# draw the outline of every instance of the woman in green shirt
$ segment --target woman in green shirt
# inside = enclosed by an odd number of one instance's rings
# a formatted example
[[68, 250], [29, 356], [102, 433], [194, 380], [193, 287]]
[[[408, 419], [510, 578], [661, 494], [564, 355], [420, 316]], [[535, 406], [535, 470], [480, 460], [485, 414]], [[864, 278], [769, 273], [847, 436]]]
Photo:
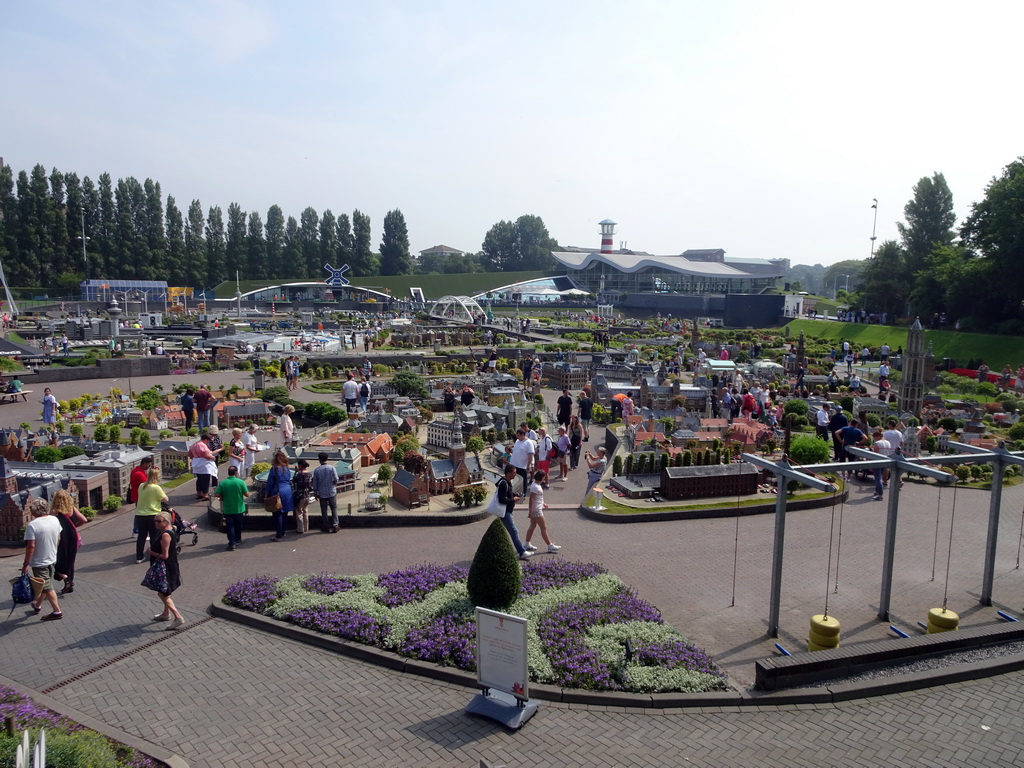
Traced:
[[161, 503], [169, 498], [160, 485], [161, 470], [154, 466], [148, 470], [146, 483], [139, 488], [136, 517], [145, 519], [145, 525], [140, 525], [136, 545], [137, 564], [143, 562], [144, 543], [157, 531], [154, 525], [155, 518], [162, 510]]

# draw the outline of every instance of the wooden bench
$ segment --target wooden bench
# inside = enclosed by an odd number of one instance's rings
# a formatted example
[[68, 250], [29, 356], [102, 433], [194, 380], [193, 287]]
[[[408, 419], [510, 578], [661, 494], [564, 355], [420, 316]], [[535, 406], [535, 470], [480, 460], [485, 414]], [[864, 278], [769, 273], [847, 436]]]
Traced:
[[33, 390], [24, 390], [14, 393], [0, 393], [0, 403], [12, 402], [17, 402], [19, 395], [25, 403], [28, 399], [27, 395], [32, 394]]

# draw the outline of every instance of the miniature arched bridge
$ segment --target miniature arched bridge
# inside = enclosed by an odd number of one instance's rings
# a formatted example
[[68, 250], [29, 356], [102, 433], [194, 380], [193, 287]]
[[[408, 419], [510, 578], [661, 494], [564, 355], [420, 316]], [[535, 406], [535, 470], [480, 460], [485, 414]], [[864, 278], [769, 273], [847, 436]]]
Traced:
[[472, 297], [464, 296], [446, 295], [434, 303], [429, 312], [431, 316], [438, 319], [459, 322], [472, 323], [481, 315], [485, 314], [484, 309]]

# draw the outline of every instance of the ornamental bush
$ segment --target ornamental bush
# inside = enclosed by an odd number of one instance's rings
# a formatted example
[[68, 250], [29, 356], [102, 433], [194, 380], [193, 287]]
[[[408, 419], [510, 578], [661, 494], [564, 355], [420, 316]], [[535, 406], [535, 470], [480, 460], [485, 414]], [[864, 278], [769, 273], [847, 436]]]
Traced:
[[830, 443], [809, 435], [804, 435], [791, 439], [789, 456], [796, 464], [805, 465], [828, 462], [830, 451]]
[[794, 398], [787, 401], [784, 406], [784, 413], [788, 414], [805, 415], [808, 413], [809, 408], [806, 401], [798, 398]]
[[467, 590], [470, 599], [475, 606], [498, 610], [508, 608], [518, 597], [521, 589], [522, 575], [514, 548], [501, 520], [496, 517], [491, 523], [481, 540], [469, 570], [467, 582]]

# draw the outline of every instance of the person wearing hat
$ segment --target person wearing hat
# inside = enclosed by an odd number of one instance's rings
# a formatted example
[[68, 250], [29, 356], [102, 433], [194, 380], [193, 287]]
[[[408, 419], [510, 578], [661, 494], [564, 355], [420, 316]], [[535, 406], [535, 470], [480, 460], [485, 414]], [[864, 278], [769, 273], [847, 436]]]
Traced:
[[286, 447], [291, 445], [294, 432], [294, 425], [290, 415], [296, 409], [290, 404], [284, 406], [280, 423], [281, 436], [282, 440], [282, 447]]
[[249, 424], [242, 436], [242, 442], [245, 449], [245, 456], [240, 474], [243, 479], [248, 476], [250, 470], [255, 463], [257, 455], [260, 449], [257, 434], [257, 424]]

